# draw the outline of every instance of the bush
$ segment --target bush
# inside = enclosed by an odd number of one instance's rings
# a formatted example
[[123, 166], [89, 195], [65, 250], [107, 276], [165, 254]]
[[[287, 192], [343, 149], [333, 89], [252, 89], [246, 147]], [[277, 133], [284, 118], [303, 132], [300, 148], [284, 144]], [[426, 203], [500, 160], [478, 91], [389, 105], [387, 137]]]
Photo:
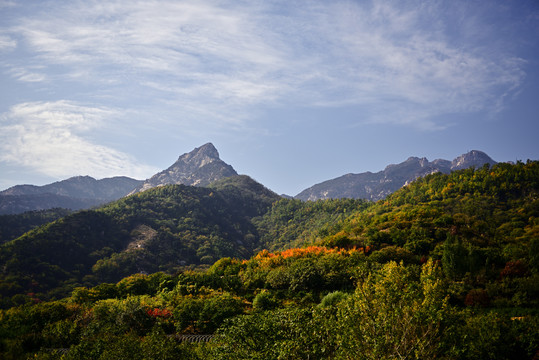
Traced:
[[320, 304], [320, 307], [332, 307], [336, 305], [348, 297], [348, 294], [340, 291], [334, 291], [324, 296]]
[[262, 311], [274, 309], [277, 305], [277, 302], [274, 297], [269, 291], [263, 290], [263, 291], [256, 295], [253, 301], [253, 309], [257, 311]]

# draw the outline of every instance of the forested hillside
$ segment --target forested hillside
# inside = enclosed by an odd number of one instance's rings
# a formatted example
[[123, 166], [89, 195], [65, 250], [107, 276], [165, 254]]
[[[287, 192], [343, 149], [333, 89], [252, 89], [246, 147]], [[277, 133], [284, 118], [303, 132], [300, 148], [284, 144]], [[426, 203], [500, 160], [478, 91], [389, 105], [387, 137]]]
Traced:
[[260, 234], [260, 244], [259, 249], [278, 250], [304, 246], [312, 243], [321, 237], [340, 229], [341, 221], [345, 219], [352, 214], [372, 206], [372, 202], [356, 199], [335, 199], [311, 201], [306, 202], [299, 200], [283, 198], [274, 204], [265, 215], [252, 219]]
[[0, 244], [7, 242], [16, 238], [33, 229], [45, 224], [56, 220], [62, 217], [69, 215], [72, 211], [71, 210], [59, 208], [45, 210], [23, 212], [22, 214], [0, 215]]
[[[34, 231], [2, 247], [3, 260], [18, 259], [20, 266], [5, 262], [2, 285], [16, 286], [25, 275], [32, 281], [46, 266], [24, 274], [24, 256], [35, 256], [27, 247], [53, 239], [44, 235], [58, 226], [67, 240], [66, 220], [80, 231], [71, 241], [101, 252], [106, 247], [93, 237], [95, 225], [116, 241], [107, 243], [112, 250], [123, 249], [101, 258], [85, 276], [68, 297], [41, 303], [35, 294], [6, 297], [5, 305], [21, 304], [0, 311], [0, 350], [3, 358], [82, 359], [524, 359], [537, 359], [539, 342], [539, 162], [532, 161], [426, 176], [377, 203], [335, 200], [304, 203], [278, 198], [247, 178], [230, 179], [211, 188], [163, 187], [144, 192], [89, 214], [95, 219], [89, 222], [87, 213], [78, 213]], [[125, 269], [125, 264], [148, 266], [145, 261], [153, 256], [164, 268], [151, 268], [117, 281], [113, 269]], [[213, 263], [209, 268], [176, 267], [175, 259], [188, 259], [192, 256], [196, 264]], [[207, 344], [182, 341], [191, 334], [214, 335]], [[73, 250], [73, 265], [69, 274], [81, 274], [86, 257], [76, 258]], [[49, 255], [49, 274], [65, 262], [53, 263]], [[250, 258], [240, 256], [268, 247]], [[169, 239], [168, 254], [160, 248]], [[175, 268], [177, 273], [153, 272]], [[125, 250], [130, 244], [139, 250]]]
[[[18, 238], [3, 245], [0, 249], [0, 263], [2, 267], [0, 292], [4, 307], [10, 304], [10, 298], [17, 295], [18, 301], [29, 293], [34, 297], [44, 299], [54, 296], [65, 296], [77, 285], [93, 286], [103, 281], [118, 281], [124, 276], [139, 272], [150, 273], [162, 270], [172, 272], [183, 266], [210, 264], [222, 257], [229, 256], [244, 258], [251, 256], [257, 246], [257, 230], [249, 219], [263, 214], [279, 196], [268, 191], [259, 194], [247, 188], [255, 181], [238, 177], [243, 181], [217, 183], [215, 189], [177, 185], [160, 187], [122, 199], [96, 210], [78, 212], [33, 230]], [[238, 190], [237, 186], [244, 186], [246, 190]]]
[[[222, 179], [208, 188], [174, 185], [160, 187], [119, 200], [100, 209], [75, 213], [31, 231], [17, 239], [0, 246], [0, 262], [3, 270], [0, 276], [0, 290], [2, 308], [26, 301], [31, 298], [43, 300], [66, 296], [77, 286], [93, 286], [103, 282], [115, 282], [126, 276], [137, 273], [152, 273], [158, 271], [173, 273], [183, 269], [208, 266], [223, 257], [248, 258], [265, 248], [288, 247], [314, 241], [318, 234], [350, 211], [364, 208], [367, 204], [358, 200], [345, 200], [305, 203], [280, 197], [245, 175]], [[15, 219], [30, 215], [18, 215]]]
[[539, 167], [537, 162], [515, 165], [501, 164], [476, 170], [470, 169], [458, 171], [448, 175], [434, 174], [418, 180], [356, 216], [348, 218], [340, 231], [322, 240], [323, 245], [344, 247], [357, 246], [370, 246], [389, 259], [400, 260], [412, 256], [419, 257], [430, 256], [442, 261], [446, 273], [456, 279], [470, 273], [497, 271], [507, 263], [528, 259], [527, 265], [537, 272], [539, 237]]

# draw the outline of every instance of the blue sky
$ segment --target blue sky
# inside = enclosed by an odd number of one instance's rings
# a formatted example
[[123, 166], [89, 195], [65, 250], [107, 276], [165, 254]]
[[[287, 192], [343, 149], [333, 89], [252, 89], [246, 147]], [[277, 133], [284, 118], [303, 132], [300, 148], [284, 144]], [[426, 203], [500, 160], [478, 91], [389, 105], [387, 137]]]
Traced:
[[348, 173], [382, 170], [387, 164], [400, 162], [411, 156], [452, 159], [472, 149], [482, 150], [498, 161], [539, 159], [539, 6], [537, 0], [441, 1], [228, 1], [128, 0], [18, 1], [0, 0], [0, 189], [23, 183], [41, 185], [77, 175], [88, 175], [99, 178], [121, 175], [144, 179], [173, 163], [178, 156], [209, 141], [215, 144], [223, 160], [276, 192], [294, 195], [313, 184]]

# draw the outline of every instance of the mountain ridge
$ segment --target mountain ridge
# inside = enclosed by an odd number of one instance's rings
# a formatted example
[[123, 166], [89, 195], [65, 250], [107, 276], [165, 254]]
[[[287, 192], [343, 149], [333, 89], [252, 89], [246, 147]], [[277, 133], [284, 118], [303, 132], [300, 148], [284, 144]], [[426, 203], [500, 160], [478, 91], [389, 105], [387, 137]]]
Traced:
[[28, 185], [17, 185], [0, 192], [0, 214], [13, 214], [37, 210], [44, 210], [59, 207], [75, 210], [85, 209], [104, 204], [122, 197], [126, 195], [136, 186], [143, 181], [123, 176], [112, 177], [98, 180], [89, 176], [76, 176], [70, 178], [42, 186]]
[[331, 198], [359, 198], [374, 201], [380, 200], [416, 179], [437, 172], [445, 173], [474, 166], [480, 167], [487, 163], [492, 166], [497, 163], [484, 152], [477, 150], [473, 150], [463, 154], [451, 161], [443, 159], [436, 159], [431, 162], [426, 157], [410, 157], [402, 163], [388, 165], [381, 171], [374, 173], [370, 171], [356, 174], [351, 173], [313, 185], [297, 194], [294, 198], [305, 201], [312, 201]]
[[[168, 168], [155, 174], [146, 180], [137, 180], [122, 176], [97, 180], [89, 176], [77, 176], [43, 186], [27, 185], [17, 185], [0, 192], [0, 214], [14, 214], [37, 210], [43, 210], [58, 207], [76, 210], [86, 209], [104, 204], [111, 201], [156, 187], [171, 184], [181, 184], [191, 186], [207, 186], [216, 181], [229, 177], [239, 175], [232, 166], [220, 159], [218, 150], [209, 142], [182, 155]], [[375, 201], [382, 199], [415, 179], [436, 172], [448, 173], [452, 171], [472, 166], [480, 167], [485, 163], [493, 165], [495, 161], [482, 151], [472, 150], [452, 160], [436, 159], [431, 162], [426, 158], [410, 157], [402, 163], [387, 165], [384, 170], [374, 173], [370, 171], [358, 174], [350, 173], [313, 185], [293, 197], [302, 201], [332, 198], [357, 198]]]

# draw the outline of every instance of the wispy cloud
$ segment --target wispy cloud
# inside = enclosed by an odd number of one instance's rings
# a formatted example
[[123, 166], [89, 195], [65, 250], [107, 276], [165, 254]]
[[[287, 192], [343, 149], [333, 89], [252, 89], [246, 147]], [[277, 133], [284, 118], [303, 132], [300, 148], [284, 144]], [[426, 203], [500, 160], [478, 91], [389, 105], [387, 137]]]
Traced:
[[119, 115], [113, 109], [90, 107], [75, 103], [64, 101], [57, 102], [43, 102], [23, 103], [12, 107], [10, 111], [0, 115], [0, 161], [21, 165], [31, 168], [45, 175], [56, 177], [63, 177], [82, 174], [90, 174], [97, 177], [115, 176], [120, 174], [141, 178], [149, 177], [157, 169], [144, 165], [138, 164], [135, 159], [126, 154], [109, 147], [95, 143], [89, 140], [92, 130], [103, 126], [104, 122]]
[[47, 77], [45, 74], [35, 71], [30, 68], [17, 68], [13, 67], [8, 72], [11, 76], [19, 81], [24, 82], [41, 82], [47, 79]]
[[9, 36], [0, 34], [0, 51], [2, 51], [11, 50], [15, 48], [17, 44], [15, 40], [10, 37]]
[[[240, 122], [252, 118], [253, 109], [261, 105], [341, 106], [346, 105], [363, 107], [363, 121], [397, 123], [424, 128], [443, 128], [444, 124], [437, 123], [437, 117], [450, 113], [482, 111], [490, 107], [497, 110], [504, 93], [518, 87], [523, 78], [523, 61], [499, 47], [489, 49], [484, 40], [500, 45], [507, 36], [481, 23], [480, 17], [465, 13], [459, 6], [445, 6], [443, 2], [417, 1], [404, 5], [398, 1], [355, 2], [351, 1], [287, 3], [272, 2], [160, 1], [74, 1], [67, 3], [51, 2], [19, 20], [6, 30], [24, 40], [27, 57], [14, 62], [10, 75], [22, 81], [43, 80], [28, 68], [42, 63], [54, 69], [58, 79], [78, 82], [99, 92], [104, 86], [111, 87], [120, 98], [127, 87], [134, 93], [155, 95], [154, 99], [141, 95], [147, 102], [163, 103], [179, 112], [189, 112], [193, 118], [214, 118], [216, 122], [227, 124], [233, 118]], [[12, 46], [10, 38], [0, 39], [0, 45]], [[473, 35], [478, 28], [484, 29], [481, 36]], [[456, 36], [451, 33], [456, 27], [460, 33]]]
[[[332, 12], [326, 14], [316, 24], [323, 27], [319, 33], [322, 45], [327, 46], [325, 54], [320, 50], [316, 69], [325, 76], [326, 84], [322, 89], [335, 89], [335, 97], [328, 91], [319, 93], [323, 105], [355, 104], [364, 105], [368, 109], [367, 122], [396, 122], [424, 128], [438, 128], [444, 125], [435, 123], [436, 117], [444, 114], [479, 111], [492, 106], [499, 97], [499, 88], [512, 89], [519, 86], [523, 78], [523, 61], [497, 48], [498, 52], [487, 52], [475, 41], [469, 41], [470, 37], [464, 35], [461, 40], [454, 40], [447, 31], [448, 23], [455, 17], [436, 9], [435, 16], [425, 7], [426, 3], [416, 2], [408, 8], [386, 1], [374, 1], [372, 7], [349, 3], [334, 7]], [[340, 19], [335, 24], [331, 19]], [[501, 40], [490, 39], [494, 43]], [[497, 33], [489, 36], [495, 38]]]

